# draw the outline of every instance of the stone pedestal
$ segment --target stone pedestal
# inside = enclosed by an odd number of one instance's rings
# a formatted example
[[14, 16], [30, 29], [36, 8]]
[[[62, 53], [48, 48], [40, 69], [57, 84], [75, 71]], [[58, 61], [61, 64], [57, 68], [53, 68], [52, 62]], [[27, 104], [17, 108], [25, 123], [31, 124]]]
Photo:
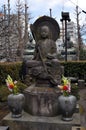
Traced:
[[86, 128], [85, 128], [81, 126], [82, 127], [75, 126], [71, 128], [73, 129], [71, 130], [86, 130]]
[[11, 130], [65, 130], [63, 129], [67, 130], [71, 130], [73, 126], [80, 126], [80, 115], [77, 113], [76, 112], [73, 116], [73, 120], [68, 122], [66, 121], [61, 120], [61, 116], [60, 115], [55, 117], [47, 117], [37, 116], [33, 116], [25, 112], [23, 112], [23, 114], [21, 118], [13, 118], [12, 119], [11, 114], [9, 114], [5, 117], [4, 118], [2, 123], [4, 124], [2, 125], [6, 125], [10, 127], [8, 128]]
[[85, 86], [85, 80], [81, 79], [79, 81], [78, 79], [78, 84], [79, 88], [84, 88]]
[[36, 87], [33, 85], [31, 86], [26, 89], [25, 89], [24, 93], [25, 97], [25, 105], [24, 110], [28, 113], [32, 115], [39, 116], [45, 116], [49, 117], [48, 116], [50, 117], [55, 116], [59, 114], [58, 100], [58, 96], [60, 95], [59, 91], [56, 90], [58, 89], [46, 87]]
[[0, 130], [9, 130], [9, 127], [7, 126], [0, 126]]

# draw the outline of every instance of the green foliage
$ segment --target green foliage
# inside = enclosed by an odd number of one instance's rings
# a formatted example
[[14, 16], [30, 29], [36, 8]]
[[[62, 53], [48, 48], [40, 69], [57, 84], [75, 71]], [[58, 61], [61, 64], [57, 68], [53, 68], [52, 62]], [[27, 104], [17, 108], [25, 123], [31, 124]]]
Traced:
[[[11, 93], [8, 89], [6, 85], [5, 83], [5, 85], [1, 85], [0, 88], [0, 102], [1, 102], [7, 101], [7, 98], [10, 93], [11, 95]], [[20, 93], [23, 93], [24, 89], [28, 87], [24, 84], [22, 82], [18, 81], [17, 85]]]
[[71, 62], [61, 62], [61, 63], [64, 67], [64, 75], [67, 77], [75, 77], [79, 79], [85, 79], [86, 81], [86, 61], [82, 61], [78, 62], [74, 61], [73, 62], [69, 61]]
[[8, 73], [13, 79], [14, 80], [19, 80], [20, 79], [19, 74], [21, 66], [21, 63], [17, 62], [13, 62], [9, 63], [0, 63], [0, 85], [4, 84], [5, 82], [5, 78], [6, 80]]
[[6, 101], [7, 99], [7, 97], [10, 93], [6, 85], [2, 85], [1, 87], [0, 85], [0, 102]]
[[[22, 63], [20, 62], [12, 62], [10, 63], [0, 63], [0, 101], [4, 101], [6, 100], [9, 93], [10, 93], [6, 86], [5, 80], [6, 79], [8, 74], [14, 79], [12, 80], [17, 80], [18, 82], [19, 91], [22, 92], [23, 92], [23, 91], [27, 86], [21, 82], [20, 81], [20, 76], [19, 74], [21, 69]], [[78, 77], [80, 79], [85, 79], [86, 81], [86, 61], [82, 61], [78, 62], [74, 61], [76, 62], [71, 62], [71, 61], [69, 62], [61, 62], [61, 65], [65, 66], [64, 67], [64, 75], [67, 77]], [[75, 88], [75, 87], [72, 89], [73, 92], [78, 90], [76, 89]], [[1, 85], [5, 84], [4, 86]]]
[[23, 83], [20, 81], [18, 81], [17, 84], [18, 88], [20, 93], [23, 93], [24, 89], [27, 88], [27, 85]]
[[6, 101], [7, 100], [7, 96], [11, 93], [8, 89], [5, 82], [6, 79], [8, 74], [14, 79], [12, 80], [17, 80], [18, 81], [17, 85], [18, 83], [19, 92], [23, 92], [23, 91], [27, 86], [21, 82], [20, 81], [20, 75], [19, 75], [22, 63], [20, 62], [12, 62], [10, 63], [0, 63], [0, 102]]
[[71, 86], [71, 94], [75, 96], [76, 96], [77, 100], [79, 100], [80, 99], [79, 90], [78, 84], [74, 83], [72, 83]]
[[81, 49], [80, 52], [80, 60], [86, 60], [86, 50]]
[[[82, 79], [86, 78], [86, 61], [82, 61], [78, 62], [74, 61], [73, 62], [71, 61], [69, 62], [61, 62], [61, 65], [65, 66], [64, 67], [64, 75], [67, 77], [79, 77], [77, 78]], [[14, 79], [12, 80], [16, 80], [19, 81], [20, 79], [20, 74], [19, 76], [22, 64], [21, 62], [12, 62], [10, 63], [0, 63], [0, 84], [1, 86], [4, 82], [5, 84], [5, 79], [6, 79], [8, 74]]]

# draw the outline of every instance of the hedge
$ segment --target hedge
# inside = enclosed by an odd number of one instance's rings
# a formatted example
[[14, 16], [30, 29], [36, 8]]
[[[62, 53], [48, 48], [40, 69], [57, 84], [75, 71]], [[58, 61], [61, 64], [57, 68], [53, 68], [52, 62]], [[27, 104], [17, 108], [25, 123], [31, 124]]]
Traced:
[[76, 61], [70, 62], [72, 61], [68, 62], [61, 62], [61, 63], [64, 67], [64, 75], [68, 77], [75, 77], [79, 79], [85, 79], [86, 81], [86, 61], [82, 61], [74, 62]]
[[[12, 80], [16, 80], [19, 81], [18, 83], [19, 88], [20, 86], [19, 90], [22, 92], [27, 86], [21, 82], [20, 83], [21, 77], [20, 79], [20, 75], [22, 64], [22, 62], [12, 62], [10, 63], [0, 63], [0, 102], [8, 100], [7, 99], [7, 95], [8, 97], [9, 92], [6, 86], [5, 79], [6, 79], [8, 74], [14, 79]], [[68, 77], [78, 77], [80, 79], [85, 79], [86, 81], [86, 61], [82, 61], [84, 62], [61, 62], [61, 65], [65, 66], [64, 67], [64, 75]], [[73, 93], [78, 97], [76, 98], [79, 98], [79, 94], [78, 96], [75, 94], [78, 92], [77, 89], [77, 87], [76, 89], [74, 84], [74, 89], [71, 90], [73, 90], [72, 93]]]
[[8, 73], [13, 79], [14, 80], [20, 80], [19, 71], [20, 73], [21, 65], [22, 65], [21, 62], [6, 62], [4, 63], [0, 63], [0, 85], [4, 84], [5, 82], [5, 78], [6, 80]]
[[[68, 77], [78, 77], [80, 79], [85, 79], [86, 81], [86, 61], [82, 61], [78, 62], [61, 62], [61, 65], [65, 66], [64, 67], [64, 75]], [[22, 62], [13, 62], [9, 63], [5, 62], [6, 63], [0, 63], [0, 84], [1, 84], [5, 83], [5, 79], [6, 79], [8, 74], [15, 80], [20, 80], [20, 72], [22, 64]]]

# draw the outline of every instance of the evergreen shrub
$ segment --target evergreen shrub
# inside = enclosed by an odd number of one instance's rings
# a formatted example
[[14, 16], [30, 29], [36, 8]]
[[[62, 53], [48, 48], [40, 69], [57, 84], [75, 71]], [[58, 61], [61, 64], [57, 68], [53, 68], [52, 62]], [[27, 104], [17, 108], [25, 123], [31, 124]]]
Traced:
[[61, 62], [61, 63], [64, 67], [64, 75], [68, 77], [75, 77], [79, 79], [84, 79], [86, 82], [86, 61], [77, 61], [79, 62], [73, 61], [69, 61], [71, 62]]

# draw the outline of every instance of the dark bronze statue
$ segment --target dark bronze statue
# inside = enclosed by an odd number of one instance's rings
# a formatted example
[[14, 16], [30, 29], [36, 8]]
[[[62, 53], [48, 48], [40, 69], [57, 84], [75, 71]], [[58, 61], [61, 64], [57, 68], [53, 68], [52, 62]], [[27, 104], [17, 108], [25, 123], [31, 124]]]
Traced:
[[40, 87], [54, 87], [61, 83], [61, 66], [57, 58], [57, 50], [55, 41], [59, 36], [59, 32], [60, 32], [58, 23], [55, 20], [55, 19], [45, 16], [43, 16], [36, 20], [36, 22], [32, 25], [31, 26], [32, 33], [34, 38], [36, 42], [35, 50], [34, 55], [34, 56], [33, 60], [27, 60], [25, 61], [26, 67], [27, 72], [26, 75], [31, 75], [31, 77], [35, 79], [35, 86]]

